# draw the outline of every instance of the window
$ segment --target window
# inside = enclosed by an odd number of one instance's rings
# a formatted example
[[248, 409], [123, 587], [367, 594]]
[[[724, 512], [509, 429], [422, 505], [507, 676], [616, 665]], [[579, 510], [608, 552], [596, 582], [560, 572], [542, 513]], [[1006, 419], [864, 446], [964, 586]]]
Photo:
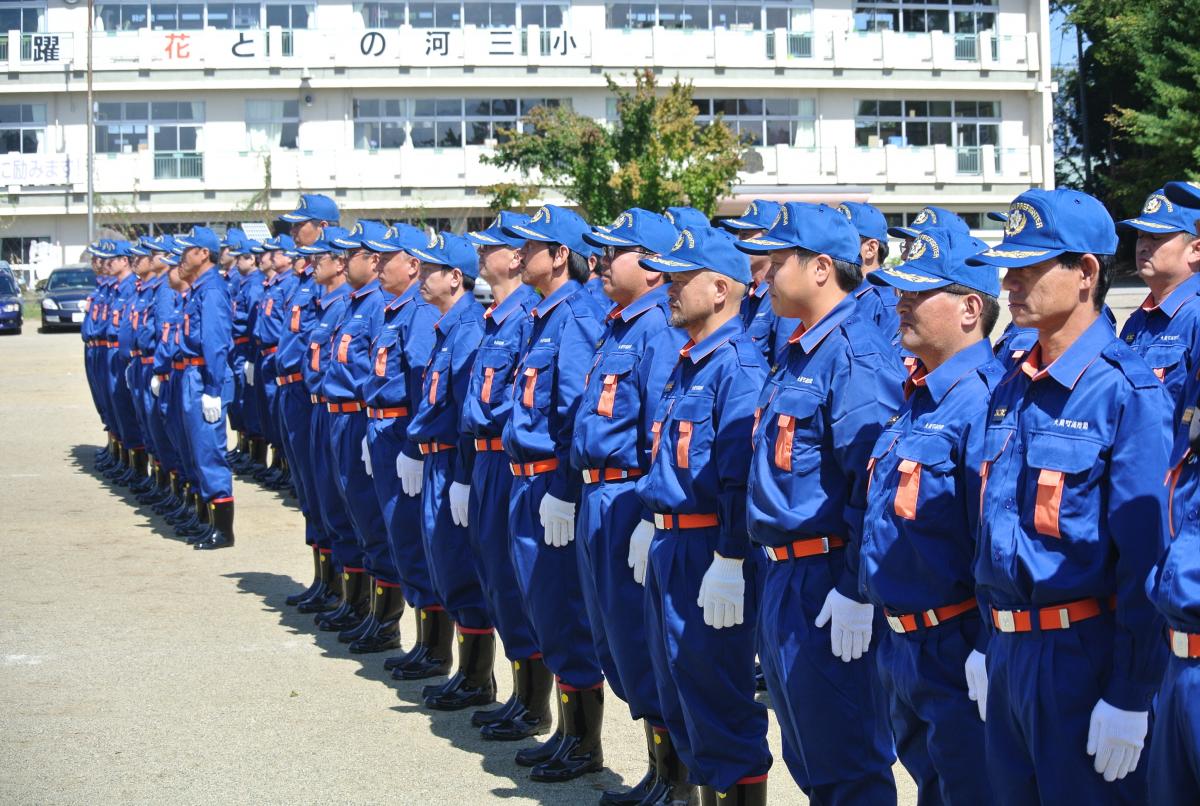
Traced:
[[150, 7], [151, 28], [157, 30], [199, 30], [204, 27], [203, 18], [204, 6], [200, 4], [152, 3]]
[[154, 152], [197, 152], [200, 127], [203, 119], [203, 103], [177, 102], [154, 102], [150, 104]]
[[746, 30], [757, 30], [763, 28], [762, 13], [762, 5], [758, 3], [753, 4], [743, 3], [713, 3], [711, 7], [711, 23], [713, 28], [722, 28]]
[[858, 31], [872, 31], [889, 30], [901, 32], [923, 32], [938, 31], [971, 34], [993, 29], [995, 25], [995, 0], [917, 0], [868, 0], [854, 5], [854, 28]]
[[246, 117], [248, 149], [254, 151], [267, 151], [275, 149], [297, 149], [299, 122], [299, 100], [246, 100]]
[[[31, 247], [36, 243], [51, 243], [51, 238], [47, 235], [42, 236], [17, 236], [0, 238], [0, 260], [18, 264], [29, 264]], [[82, 287], [91, 287], [95, 285], [94, 276], [90, 270], [86, 270], [87, 281], [78, 283]], [[53, 273], [56, 278], [62, 270]]]
[[96, 14], [97, 18], [96, 23], [99, 28], [105, 31], [112, 32], [127, 30], [136, 30], [148, 27], [148, 6], [144, 4], [122, 4], [108, 3], [98, 5]]
[[916, 101], [878, 100], [859, 102], [856, 123], [856, 145], [863, 147], [875, 147], [885, 145], [916, 146], [946, 145], [957, 147], [975, 147], [985, 145], [998, 145], [1000, 111], [998, 103], [989, 101]]
[[693, 99], [699, 110], [697, 122], [708, 123], [720, 115], [724, 123], [750, 146], [781, 145], [809, 148], [816, 146], [815, 129], [815, 101], [811, 99], [781, 98], [754, 98], [750, 99]]
[[559, 99], [545, 99], [523, 98], [521, 99], [466, 99], [464, 103], [464, 127], [467, 145], [485, 145], [490, 140], [503, 143], [507, 138], [503, 131], [516, 131], [521, 119], [528, 115], [533, 109], [539, 106], [552, 108], [560, 105]]
[[95, 149], [97, 153], [111, 154], [130, 153], [145, 151], [148, 147], [149, 113], [149, 104], [144, 102], [137, 103], [99, 102], [97, 106], [95, 133]]
[[0, 154], [12, 153], [35, 154], [44, 153], [46, 142], [46, 106], [42, 104], [0, 104]]
[[397, 28], [405, 24], [405, 4], [401, 2], [368, 2], [361, 5], [361, 13], [364, 24], [367, 28]]
[[208, 27], [216, 29], [235, 29], [242, 30], [259, 28], [261, 8], [258, 3], [213, 3], [207, 7], [207, 21]]
[[463, 99], [421, 99], [413, 101], [412, 129], [411, 133], [413, 146], [417, 148], [449, 148], [461, 147], [463, 123], [462, 119]]
[[658, 8], [659, 20], [659, 25], [666, 29], [678, 29], [685, 30], [709, 28], [709, 8], [707, 3], [660, 3]]
[[408, 9], [408, 23], [415, 28], [460, 28], [462, 24], [462, 16], [461, 5], [457, 2], [411, 2]]
[[361, 150], [394, 149], [403, 146], [406, 140], [404, 114], [405, 101], [398, 99], [355, 99], [353, 103], [354, 131], [354, 148]]
[[267, 4], [266, 9], [266, 23], [268, 27], [277, 27], [285, 29], [307, 29], [310, 23], [313, 6], [306, 4]]
[[525, 27], [536, 25], [542, 28], [563, 28], [567, 5], [551, 3], [523, 3], [519, 6], [520, 18], [520, 26]]
[[0, 32], [5, 34], [9, 31], [14, 30], [29, 33], [44, 31], [45, 17], [45, 6], [21, 3], [5, 2], [0, 5]]
[[464, 23], [480, 28], [511, 28], [516, 26], [516, 2], [465, 2], [464, 7]]

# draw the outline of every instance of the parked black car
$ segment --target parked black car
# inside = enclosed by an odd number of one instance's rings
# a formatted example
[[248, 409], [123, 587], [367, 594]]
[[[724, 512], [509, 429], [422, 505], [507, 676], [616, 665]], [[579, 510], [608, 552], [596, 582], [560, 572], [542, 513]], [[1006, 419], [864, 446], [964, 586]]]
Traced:
[[12, 272], [6, 268], [0, 270], [0, 332], [20, 334], [23, 326], [23, 300], [19, 286]]
[[86, 314], [86, 299], [95, 287], [97, 282], [96, 275], [89, 266], [57, 268], [51, 273], [46, 284], [41, 303], [43, 332], [59, 328], [80, 328]]

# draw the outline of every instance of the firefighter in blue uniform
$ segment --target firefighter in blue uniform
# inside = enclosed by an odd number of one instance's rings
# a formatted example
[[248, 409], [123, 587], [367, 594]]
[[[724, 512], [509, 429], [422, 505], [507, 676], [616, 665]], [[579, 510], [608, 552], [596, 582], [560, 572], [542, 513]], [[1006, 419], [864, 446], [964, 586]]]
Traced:
[[[641, 257], [668, 253], [679, 233], [667, 217], [635, 207], [622, 213], [612, 227], [597, 228], [583, 237], [606, 251], [602, 277], [607, 295], [616, 305], [606, 318], [606, 326], [587, 375], [575, 421], [572, 454], [572, 467], [582, 476], [583, 488], [577, 521], [579, 574], [596, 651], [611, 690], [629, 705], [632, 719], [644, 721], [648, 762], [648, 772], [630, 791], [604, 793], [601, 804], [635, 804], [664, 797], [669, 787], [687, 787], [663, 721], [646, 646], [643, 581], [654, 524], [646, 518], [635, 484], [649, 466], [652, 416], [686, 337], [668, 324], [667, 286], [661, 273], [648, 272], [639, 265]], [[656, 765], [656, 748], [663, 765]]]
[[495, 682], [492, 670], [495, 656], [495, 631], [488, 614], [465, 523], [452, 514], [452, 502], [469, 483], [471, 435], [458, 427], [476, 353], [483, 336], [483, 309], [474, 298], [473, 284], [478, 275], [478, 254], [467, 239], [448, 233], [434, 234], [424, 248], [412, 251], [421, 260], [420, 295], [441, 314], [434, 326], [435, 341], [424, 372], [423, 384], [407, 433], [423, 458], [421, 529], [428, 566], [439, 602], [457, 625], [459, 658], [457, 671], [444, 686], [434, 687], [424, 696], [425, 706], [437, 710], [458, 710], [474, 705], [486, 705], [495, 701]]
[[782, 206], [778, 221], [765, 235], [738, 243], [741, 249], [771, 255], [772, 302], [778, 314], [800, 319], [759, 395], [748, 503], [749, 534], [767, 560], [760, 612], [760, 656], [783, 736], [784, 758], [794, 779], [814, 804], [895, 803], [896, 793], [891, 767], [895, 760], [886, 700], [872, 661], [861, 656], [877, 644], [882, 617], [860, 592], [858, 582], [862, 521], [866, 505], [868, 458], [881, 429], [901, 404], [903, 372], [892, 346], [874, 323], [862, 316], [853, 293], [861, 281], [859, 235], [843, 214], [828, 206], [791, 203]]
[[515, 477], [509, 511], [511, 551], [516, 575], [540, 652], [559, 685], [561, 712], [557, 732], [536, 748], [517, 753], [517, 764], [532, 766], [531, 778], [549, 782], [569, 780], [602, 768], [603, 675], [595, 651], [580, 588], [574, 540], [576, 508], [582, 484], [570, 467], [571, 426], [601, 328], [602, 312], [582, 287], [589, 273], [582, 236], [591, 229], [576, 213], [550, 204], [539, 209], [528, 223], [504, 228], [507, 236], [527, 239], [522, 249], [522, 280], [544, 296], [533, 310], [533, 322], [510, 392], [514, 398], [502, 438]]
[[1160, 188], [1148, 197], [1139, 216], [1119, 222], [1118, 227], [1137, 232], [1135, 259], [1137, 272], [1150, 291], [1147, 298], [1130, 316], [1120, 332], [1120, 338], [1147, 363], [1163, 383], [1175, 407], [1173, 421], [1177, 422], [1184, 408], [1192, 402], [1181, 399], [1186, 382], [1200, 367], [1200, 267], [1200, 236], [1196, 229], [1200, 208], [1171, 201]]
[[[752, 281], [742, 302], [740, 315], [745, 329], [755, 343], [759, 345], [766, 361], [770, 366], [797, 322], [793, 321], [780, 322], [769, 301], [769, 283], [767, 276], [769, 269], [769, 260], [766, 256], [755, 254], [750, 257]], [[777, 217], [780, 207], [778, 203], [762, 199], [752, 201], [740, 217], [720, 221], [720, 225], [733, 233], [741, 240], [757, 237], [769, 230]]]
[[93, 402], [106, 434], [105, 446], [97, 450], [93, 456], [98, 470], [106, 469], [112, 461], [112, 453], [114, 449], [114, 437], [107, 423], [97, 384], [97, 375], [95, 371], [95, 355], [98, 348], [96, 341], [96, 322], [100, 310], [101, 300], [107, 289], [107, 278], [99, 252], [109, 245], [99, 242], [88, 245], [87, 251], [96, 282], [94, 287], [85, 299], [84, 317], [80, 330], [80, 336], [84, 346], [84, 362], [85, 376]]
[[139, 502], [154, 507], [165, 506], [178, 490], [178, 476], [181, 468], [178, 454], [168, 434], [158, 395], [154, 394], [159, 349], [169, 329], [169, 318], [178, 303], [178, 296], [170, 285], [168, 276], [170, 268], [163, 259], [174, 246], [174, 239], [168, 234], [151, 239], [143, 239], [143, 245], [150, 250], [154, 265], [152, 278], [146, 284], [150, 298], [140, 317], [137, 341], [140, 352], [139, 360], [142, 373], [144, 415], [153, 445], [157, 488]]
[[860, 578], [865, 595], [885, 614], [888, 627], [876, 648], [877, 671], [890, 700], [891, 723], [900, 759], [916, 782], [919, 802], [984, 805], [990, 802], [983, 723], [986, 712], [986, 649], [989, 633], [974, 592], [973, 563], [979, 516], [980, 470], [989, 397], [1005, 373], [986, 340], [999, 314], [999, 279], [995, 268], [966, 266], [965, 259], [987, 247], [981, 241], [935, 227], [919, 234], [905, 264], [872, 272], [870, 281], [897, 290], [902, 345], [919, 359], [905, 387], [905, 403], [880, 436], [868, 464], [869, 488], [860, 554]]
[[109, 316], [104, 331], [108, 346], [105, 376], [112, 413], [123, 450], [122, 473], [111, 476], [113, 483], [127, 487], [145, 475], [146, 461], [145, 448], [138, 420], [135, 415], [132, 394], [127, 377], [133, 346], [133, 332], [131, 316], [132, 304], [137, 292], [137, 278], [132, 269], [132, 261], [148, 253], [132, 242], [118, 241], [108, 257], [109, 270], [115, 281], [114, 291], [108, 305]]
[[1162, 678], [1165, 649], [1161, 620], [1147, 594], [1152, 570], [1166, 545], [1164, 481], [1168, 463], [1171, 403], [1150, 368], [1118, 339], [1100, 312], [1110, 280], [1118, 240], [1111, 217], [1097, 200], [1077, 191], [1028, 190], [1010, 204], [1003, 243], [967, 260], [1008, 269], [1003, 280], [1015, 324], [1039, 329], [1039, 342], [993, 393], [985, 438], [981, 524], [975, 567], [978, 597], [990, 608], [993, 631], [987, 650], [987, 766], [995, 800], [1000, 803], [1139, 802], [1145, 798], [1145, 764], [1138, 764], [1146, 737], [1151, 700]]
[[298, 283], [298, 277], [292, 269], [291, 260], [283, 252], [295, 245], [290, 236], [280, 236], [262, 243], [264, 264], [269, 264], [274, 273], [267, 282], [254, 325], [252, 343], [256, 348], [254, 364], [246, 378], [251, 381], [256, 394], [262, 431], [271, 453], [271, 460], [266, 469], [256, 472], [254, 477], [269, 489], [285, 489], [290, 482], [283, 460], [282, 436], [278, 415], [276, 354], [286, 315], [286, 302]]
[[234, 501], [232, 491], [232, 476], [226, 457], [226, 428], [222, 395], [227, 369], [227, 354], [232, 342], [232, 306], [227, 285], [212, 261], [220, 252], [219, 240], [211, 229], [198, 226], [175, 240], [182, 249], [180, 275], [190, 285], [183, 306], [181, 391], [179, 397], [184, 426], [184, 437], [194, 462], [200, 498], [206, 509], [209, 528], [193, 546], [201, 550], [218, 549], [234, 545]]
[[859, 236], [861, 268], [864, 280], [853, 293], [859, 303], [860, 315], [874, 322], [888, 340], [894, 345], [899, 344], [899, 323], [896, 311], [896, 294], [889, 286], [881, 286], [869, 282], [870, 274], [883, 266], [889, 254], [887, 224], [882, 212], [870, 204], [858, 202], [845, 202], [837, 207], [853, 225]]
[[256, 393], [252, 385], [253, 369], [247, 370], [248, 365], [252, 367], [255, 361], [255, 348], [253, 344], [253, 332], [265, 286], [266, 277], [259, 269], [252, 249], [258, 242], [245, 238], [230, 243], [227, 249], [234, 259], [234, 268], [242, 277], [237, 296], [233, 298], [233, 317], [230, 367], [234, 377], [234, 393], [238, 399], [237, 405], [242, 432], [239, 441], [243, 443], [242, 456], [235, 458], [234, 469], [245, 473], [256, 463], [260, 464], [265, 460], [266, 446]]
[[152, 349], [154, 338], [153, 324], [150, 320], [155, 288], [154, 283], [162, 266], [161, 262], [155, 260], [151, 245], [152, 239], [141, 237], [137, 242], [139, 249], [146, 254], [134, 258], [133, 271], [137, 278], [136, 295], [131, 304], [129, 337], [131, 341], [130, 361], [126, 374], [131, 394], [131, 402], [145, 445], [148, 475], [141, 476], [129, 489], [139, 503], [147, 503], [156, 497], [162, 477], [158, 447], [148, 415], [147, 400], [151, 398], [148, 386], [149, 379], [148, 362], [143, 362], [144, 348]]
[[[760, 566], [751, 556], [746, 527], [746, 488], [755, 400], [767, 372], [760, 348], [743, 329], [740, 316], [741, 299], [751, 281], [749, 259], [736, 248], [736, 238], [721, 229], [684, 229], [668, 255], [642, 257], [641, 264], [648, 271], [669, 273], [670, 323], [689, 337], [677, 356], [660, 401], [652, 403], [650, 467], [635, 487], [655, 530], [644, 570], [646, 640], [663, 718], [672, 745], [687, 769], [687, 782], [700, 785], [702, 804], [765, 805], [768, 773], [772, 761], [766, 740], [766, 707], [755, 700], [755, 618], [759, 602]], [[676, 779], [665, 796], [686, 803], [695, 797]]]
[[513, 674], [513, 696], [499, 708], [478, 711], [471, 717], [485, 739], [506, 741], [523, 739], [551, 730], [550, 695], [554, 681], [537, 648], [516, 577], [509, 548], [508, 506], [514, 477], [500, 437], [514, 401], [508, 391], [514, 381], [517, 362], [532, 325], [532, 311], [539, 299], [536, 290], [520, 281], [520, 251], [525, 239], [505, 234], [505, 228], [528, 223], [530, 216], [504, 210], [489, 228], [465, 236], [479, 248], [480, 276], [491, 286], [494, 302], [484, 313], [484, 333], [461, 412], [461, 429], [473, 441], [467, 457], [472, 472], [465, 489], [452, 486], [452, 515], [467, 528], [490, 618], [498, 633]]
[[[230, 371], [228, 375], [228, 392], [227, 417], [229, 425], [235, 436], [235, 447], [228, 452], [227, 459], [235, 470], [238, 463], [243, 460], [248, 446], [242, 416], [242, 405], [244, 378], [240, 370], [234, 368], [236, 350], [231, 349], [229, 353]], [[232, 227], [227, 229], [221, 240], [221, 250], [219, 263], [222, 274], [226, 280], [231, 298], [236, 304], [245, 276], [236, 268], [237, 258], [233, 251], [246, 239], [244, 231], [239, 228]]]

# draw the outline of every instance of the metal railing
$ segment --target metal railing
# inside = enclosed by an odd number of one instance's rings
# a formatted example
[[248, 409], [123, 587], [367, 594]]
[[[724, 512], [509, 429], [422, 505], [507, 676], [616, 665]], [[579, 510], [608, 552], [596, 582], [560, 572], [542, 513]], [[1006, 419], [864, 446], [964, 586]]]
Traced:
[[7, 34], [0, 35], [0, 61], [7, 61], [9, 57], [9, 43]]
[[203, 155], [195, 152], [159, 152], [154, 154], [154, 179], [203, 179]]
[[[540, 44], [539, 49], [540, 55], [544, 57], [549, 56], [552, 50], [553, 44], [553, 30], [549, 29], [541, 29], [539, 33]], [[521, 45], [520, 49], [521, 55], [525, 56], [529, 55], [529, 33], [527, 29], [522, 29], [520, 34], [521, 38]]]
[[[811, 58], [813, 54], [813, 36], [811, 32], [788, 32], [786, 36], [787, 44], [787, 54], [789, 58]], [[775, 31], [767, 31], [766, 36], [766, 58], [772, 60], [776, 58], [776, 52]]]
[[982, 148], [978, 147], [956, 147], [957, 173], [975, 175], [982, 174]]
[[978, 36], [975, 34], [956, 34], [954, 38], [955, 45], [954, 56], [955, 60], [960, 61], [969, 61], [973, 62], [979, 60]]
[[[292, 29], [283, 29], [281, 32], [281, 56], [286, 58], [294, 56], [294, 35]], [[271, 56], [271, 42], [269, 35], [266, 40], [266, 55]]]

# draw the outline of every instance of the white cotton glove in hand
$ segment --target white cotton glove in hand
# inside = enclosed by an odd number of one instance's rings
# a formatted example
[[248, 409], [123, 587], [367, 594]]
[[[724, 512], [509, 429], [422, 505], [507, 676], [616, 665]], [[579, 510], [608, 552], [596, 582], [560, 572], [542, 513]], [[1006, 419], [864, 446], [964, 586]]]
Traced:
[[827, 623], [831, 623], [831, 652], [846, 662], [859, 658], [868, 650], [872, 632], [873, 605], [869, 604], [859, 603], [843, 595], [834, 587], [827, 596], [822, 608], [815, 622], [816, 628], [821, 628]]
[[244, 364], [244, 368], [243, 372], [246, 384], [252, 386], [254, 385], [254, 362], [247, 360]]
[[206, 422], [211, 423], [217, 423], [221, 417], [221, 397], [202, 394], [201, 399], [203, 417]]
[[150, 386], [150, 390], [152, 395], [157, 398], [160, 394], [161, 388], [161, 379], [156, 375], [151, 377]]
[[1148, 711], [1127, 711], [1118, 709], [1100, 698], [1091, 713], [1086, 752], [1095, 757], [1094, 768], [1108, 783], [1121, 779], [1136, 769], [1143, 749], [1148, 728]]
[[373, 476], [373, 470], [369, 448], [369, 442], [368, 437], [364, 436], [361, 445], [361, 458], [368, 476]]
[[539, 506], [540, 521], [544, 529], [544, 540], [547, 545], [558, 547], [566, 547], [574, 538], [575, 504], [561, 500], [547, 493], [542, 499]]
[[986, 656], [976, 650], [972, 650], [965, 663], [964, 669], [968, 692], [968, 696], [970, 700], [977, 703], [978, 711], [981, 721], [986, 721], [986, 707], [988, 688], [988, 683], [986, 667]]
[[469, 510], [470, 486], [453, 481], [449, 489], [449, 504], [452, 521], [456, 526], [465, 527], [469, 526]]
[[743, 623], [744, 615], [745, 584], [742, 570], [743, 560], [726, 558], [714, 552], [713, 560], [701, 583], [697, 604], [703, 608], [705, 625], [718, 629], [730, 627]]
[[403, 493], [411, 497], [420, 495], [423, 482], [423, 468], [424, 460], [411, 458], [403, 453], [400, 453], [397, 458], [397, 475], [400, 480]]
[[652, 522], [643, 520], [635, 528], [631, 536], [627, 560], [628, 566], [633, 569], [633, 574], [635, 581], [644, 586], [648, 557], [649, 548], [655, 533], [655, 527]]

